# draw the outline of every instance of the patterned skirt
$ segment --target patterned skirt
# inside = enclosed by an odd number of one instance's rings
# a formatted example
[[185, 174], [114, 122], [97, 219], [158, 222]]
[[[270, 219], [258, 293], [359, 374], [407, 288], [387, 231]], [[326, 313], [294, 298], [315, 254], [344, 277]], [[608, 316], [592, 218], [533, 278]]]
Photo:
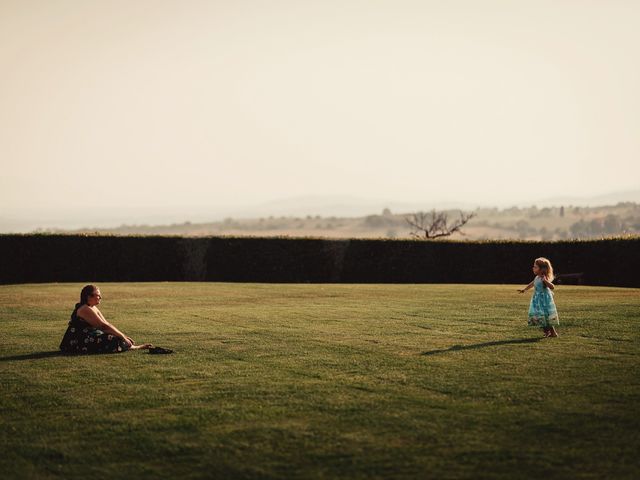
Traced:
[[60, 344], [60, 350], [65, 353], [74, 354], [118, 353], [123, 352], [129, 349], [128, 344], [122, 339], [114, 335], [103, 332], [90, 326], [85, 322], [71, 320]]

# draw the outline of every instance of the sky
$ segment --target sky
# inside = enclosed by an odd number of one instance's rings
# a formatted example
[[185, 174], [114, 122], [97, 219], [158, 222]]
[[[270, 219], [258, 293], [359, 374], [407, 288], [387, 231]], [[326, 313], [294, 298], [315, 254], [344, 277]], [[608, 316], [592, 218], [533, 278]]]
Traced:
[[440, 1], [418, 0], [274, 0], [268, 1], [218, 0], [0, 0], [0, 218], [28, 211], [55, 212], [60, 219], [68, 212], [206, 208], [258, 204], [307, 196], [342, 196], [410, 202], [455, 202], [497, 204], [562, 196], [588, 196], [640, 188], [640, 2], [633, 0], [460, 0]]

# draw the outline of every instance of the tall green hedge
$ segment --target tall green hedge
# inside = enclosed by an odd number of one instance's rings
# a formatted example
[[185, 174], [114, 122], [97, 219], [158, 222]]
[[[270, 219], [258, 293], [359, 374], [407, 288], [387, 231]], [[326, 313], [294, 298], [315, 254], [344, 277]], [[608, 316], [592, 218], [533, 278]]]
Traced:
[[193, 238], [149, 236], [7, 235], [0, 235], [0, 283], [139, 281], [189, 281], [359, 283], [527, 283], [532, 275], [530, 268], [535, 257], [545, 256], [551, 259], [558, 274], [581, 273], [583, 284], [634, 287], [640, 287], [640, 238], [553, 242], [465, 242], [443, 241], [290, 239], [286, 238], [243, 238], [221, 237]]

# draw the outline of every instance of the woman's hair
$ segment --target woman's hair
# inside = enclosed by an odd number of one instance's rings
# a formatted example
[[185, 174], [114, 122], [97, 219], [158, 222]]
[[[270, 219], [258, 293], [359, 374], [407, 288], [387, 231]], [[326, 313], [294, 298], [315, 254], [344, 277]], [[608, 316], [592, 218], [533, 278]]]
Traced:
[[83, 305], [88, 303], [89, 298], [94, 292], [98, 287], [94, 285], [87, 285], [81, 290], [80, 299], [80, 304]]
[[543, 274], [547, 279], [547, 280], [551, 282], [555, 279], [553, 268], [550, 261], [546, 258], [542, 257], [538, 257], [534, 262], [541, 270]]

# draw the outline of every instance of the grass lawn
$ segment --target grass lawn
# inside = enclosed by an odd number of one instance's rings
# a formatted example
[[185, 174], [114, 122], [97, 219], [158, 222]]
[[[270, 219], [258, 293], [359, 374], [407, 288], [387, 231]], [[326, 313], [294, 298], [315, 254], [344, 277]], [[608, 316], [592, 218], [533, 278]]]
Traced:
[[107, 319], [135, 339], [175, 349], [175, 355], [150, 355], [141, 352], [96, 356], [63, 357], [55, 353], [82, 284], [0, 286], [0, 475], [4, 478], [349, 478], [591, 478], [640, 479], [640, 289], [557, 287], [556, 298], [561, 322], [559, 339], [542, 339], [539, 330], [526, 327], [526, 315], [531, 292], [520, 296], [511, 285], [287, 285], [192, 283], [103, 283], [101, 309]]

